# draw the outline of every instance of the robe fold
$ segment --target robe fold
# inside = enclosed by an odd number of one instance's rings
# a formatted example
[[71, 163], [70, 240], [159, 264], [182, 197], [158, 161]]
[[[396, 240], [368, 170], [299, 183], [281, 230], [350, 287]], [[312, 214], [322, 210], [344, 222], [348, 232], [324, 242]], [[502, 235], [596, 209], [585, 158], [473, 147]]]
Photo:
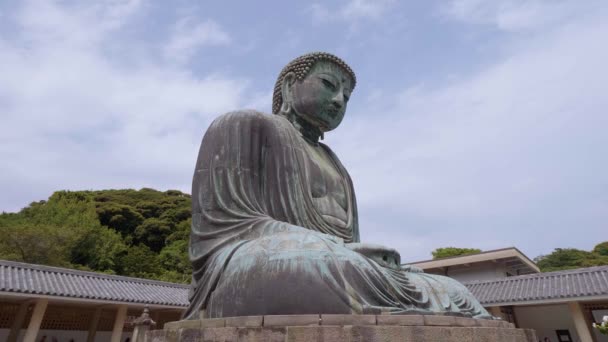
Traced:
[[449, 278], [383, 267], [371, 259], [348, 248], [348, 244], [359, 242], [359, 232], [356, 201], [350, 176], [333, 152], [326, 146], [321, 144], [341, 178], [346, 196], [347, 221], [343, 224], [329, 219], [316, 207], [311, 194], [311, 158], [306, 147], [307, 142], [286, 118], [276, 115], [268, 115], [253, 111], [240, 111], [225, 114], [214, 121], [203, 138], [193, 178], [192, 193], [192, 225], [189, 253], [193, 268], [189, 307], [184, 316], [189, 319], [198, 319], [201, 311], [205, 317], [221, 317], [282, 314], [357, 313], [453, 312], [476, 317], [490, 317], [463, 285]]

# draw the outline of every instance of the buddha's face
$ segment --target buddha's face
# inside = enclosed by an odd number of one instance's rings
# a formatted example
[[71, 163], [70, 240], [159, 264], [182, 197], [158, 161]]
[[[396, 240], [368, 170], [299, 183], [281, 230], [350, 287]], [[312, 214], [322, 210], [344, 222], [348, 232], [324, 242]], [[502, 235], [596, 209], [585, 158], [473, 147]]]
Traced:
[[313, 65], [307, 76], [302, 81], [295, 81], [291, 87], [291, 103], [296, 114], [308, 122], [319, 128], [323, 132], [330, 131], [336, 128], [341, 122], [344, 116], [349, 98], [352, 90], [352, 80], [349, 74], [336, 64], [326, 61], [320, 61]]

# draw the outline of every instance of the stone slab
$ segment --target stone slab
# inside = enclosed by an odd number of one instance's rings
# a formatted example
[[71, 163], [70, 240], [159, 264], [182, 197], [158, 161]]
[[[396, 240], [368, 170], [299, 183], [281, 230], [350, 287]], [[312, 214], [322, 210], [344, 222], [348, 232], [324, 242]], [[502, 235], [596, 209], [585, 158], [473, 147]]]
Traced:
[[181, 320], [183, 321], [179, 321], [169, 322], [165, 323], [163, 329], [166, 330], [177, 330], [181, 328], [190, 329], [198, 329], [202, 328], [202, 320]]
[[390, 325], [411, 326], [417, 326], [424, 325], [424, 317], [421, 315], [377, 315], [377, 325]]
[[201, 327], [204, 328], [211, 328], [224, 327], [225, 325], [225, 318], [213, 318], [211, 319], [205, 319], [201, 320]]
[[376, 325], [376, 315], [359, 315], [337, 314], [321, 314], [321, 325], [327, 326], [330, 325], [346, 326], [347, 325]]
[[485, 320], [478, 320], [480, 326], [483, 327], [488, 327], [495, 328], [502, 327], [503, 325], [503, 323], [509, 323], [499, 320], [489, 320], [483, 319]]
[[243, 316], [239, 317], [229, 317], [225, 318], [225, 327], [261, 327], [263, 324], [263, 316]]
[[264, 321], [263, 325], [266, 327], [287, 326], [299, 326], [320, 325], [320, 315], [316, 314], [317, 315], [274, 315], [264, 316]]
[[336, 326], [321, 326], [317, 327], [311, 326], [305, 327], [300, 326], [296, 327], [287, 327], [285, 341], [289, 342], [334, 341], [339, 342], [350, 341], [351, 331], [352, 327]]
[[479, 324], [479, 320], [471, 318], [459, 317], [455, 317], [455, 324], [456, 326], [467, 327], [471, 327], [478, 326]]
[[424, 317], [424, 321], [425, 325], [430, 326], [456, 326], [456, 317], [452, 316], [438, 315], [426, 315], [422, 317]]
[[457, 342], [536, 342], [536, 337], [533, 330], [485, 327], [476, 326], [472, 327], [428, 326], [371, 325], [324, 326], [310, 326], [256, 327], [225, 327], [192, 329], [188, 328], [179, 328], [175, 330], [159, 330], [147, 332], [147, 342], [203, 342], [212, 341], [235, 342], [379, 342], [428, 342], [432, 341]]

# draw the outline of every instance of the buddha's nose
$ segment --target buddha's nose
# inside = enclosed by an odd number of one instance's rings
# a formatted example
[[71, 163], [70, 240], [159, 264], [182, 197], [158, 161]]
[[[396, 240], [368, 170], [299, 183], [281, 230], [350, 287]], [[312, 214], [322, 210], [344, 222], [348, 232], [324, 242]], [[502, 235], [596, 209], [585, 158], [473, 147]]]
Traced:
[[332, 98], [332, 103], [337, 109], [341, 109], [344, 105], [344, 97], [341, 91]]

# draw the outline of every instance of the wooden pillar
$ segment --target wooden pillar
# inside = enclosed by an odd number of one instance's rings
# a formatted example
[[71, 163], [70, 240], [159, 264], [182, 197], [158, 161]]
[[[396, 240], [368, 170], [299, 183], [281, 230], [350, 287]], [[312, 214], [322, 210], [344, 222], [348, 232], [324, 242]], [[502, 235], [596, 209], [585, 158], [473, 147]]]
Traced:
[[20, 304], [19, 308], [12, 325], [6, 342], [17, 342], [17, 340], [27, 314], [27, 311], [32, 301], [25, 301]]
[[593, 341], [594, 339], [590, 330], [592, 328], [587, 323], [585, 319], [582, 307], [579, 302], [569, 302], [568, 304], [570, 313], [574, 322], [578, 336], [581, 341]]
[[97, 329], [99, 320], [101, 315], [102, 309], [103, 308], [99, 307], [97, 308], [96, 308], [91, 321], [90, 324], [88, 333], [87, 338], [87, 342], [94, 342]]
[[48, 299], [38, 299], [35, 304], [35, 306], [27, 329], [23, 342], [35, 342], [48, 304]]
[[120, 305], [117, 309], [117, 313], [115, 319], [113, 330], [111, 338], [111, 342], [120, 342], [122, 335], [124, 324], [126, 319], [127, 311], [127, 306], [125, 305]]

